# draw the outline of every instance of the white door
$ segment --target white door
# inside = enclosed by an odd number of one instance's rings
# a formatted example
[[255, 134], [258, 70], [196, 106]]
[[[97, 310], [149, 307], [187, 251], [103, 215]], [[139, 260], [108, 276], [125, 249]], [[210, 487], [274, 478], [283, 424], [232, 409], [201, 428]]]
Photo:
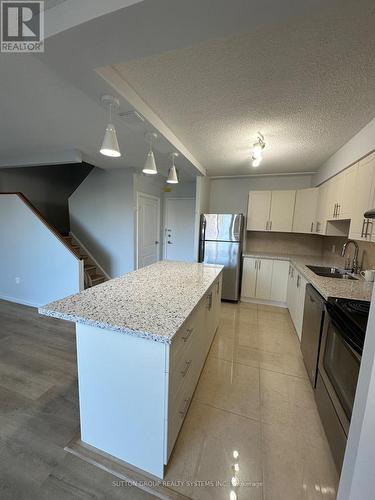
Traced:
[[272, 272], [273, 268], [273, 260], [267, 259], [258, 259], [258, 268], [256, 290], [256, 298], [266, 300], [270, 299], [271, 295]]
[[249, 194], [248, 208], [247, 221], [247, 230], [264, 231], [268, 229], [268, 225], [270, 209], [271, 199], [271, 191], [251, 191]]
[[137, 192], [137, 256], [136, 263], [138, 269], [156, 262], [160, 259], [160, 199], [149, 195]]
[[272, 231], [287, 232], [291, 232], [292, 230], [296, 190], [283, 190], [281, 191], [272, 191], [272, 195], [270, 215], [270, 221], [268, 229]]
[[245, 257], [243, 260], [242, 283], [241, 297], [251, 298], [255, 298], [256, 292], [257, 268], [257, 264], [258, 260], [254, 258]]
[[164, 256], [166, 260], [194, 261], [194, 243], [195, 221], [195, 199], [191, 198], [167, 198], [165, 201], [165, 239], [164, 243], [165, 247]]
[[317, 207], [319, 188], [309, 188], [305, 189], [297, 190], [293, 222], [293, 232], [304, 233], [311, 233], [316, 231], [316, 225]]

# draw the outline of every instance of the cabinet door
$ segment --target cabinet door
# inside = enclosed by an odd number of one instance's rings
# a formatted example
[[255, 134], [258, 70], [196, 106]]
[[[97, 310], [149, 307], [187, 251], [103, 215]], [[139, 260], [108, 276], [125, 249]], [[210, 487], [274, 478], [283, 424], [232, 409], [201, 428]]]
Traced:
[[365, 229], [371, 228], [371, 224], [367, 225], [367, 221], [363, 218], [364, 212], [374, 207], [374, 190], [375, 154], [372, 154], [359, 162], [358, 166], [355, 189], [353, 189], [354, 201], [354, 207], [351, 222], [349, 236], [351, 239], [360, 240], [370, 240], [371, 236], [366, 236], [366, 234], [372, 233]]
[[298, 274], [296, 284], [296, 297], [295, 308], [296, 306], [295, 315], [295, 320], [294, 324], [299, 340], [301, 340], [303, 320], [305, 297], [306, 286], [307, 282], [304, 277], [300, 274]]
[[317, 206], [319, 190], [318, 188], [310, 188], [306, 189], [297, 190], [293, 222], [293, 232], [306, 233], [314, 233], [316, 230]]
[[357, 182], [358, 168], [358, 163], [345, 170], [341, 175], [342, 177], [340, 196], [338, 203], [338, 219], [350, 219], [353, 217], [354, 209], [354, 196]]
[[273, 261], [269, 259], [258, 259], [258, 263], [257, 267], [258, 267], [256, 287], [256, 298], [266, 300], [270, 299], [271, 295], [272, 273], [273, 265]]
[[289, 269], [289, 262], [285, 261], [275, 260], [273, 262], [272, 276], [271, 291], [271, 300], [281, 302], [286, 302], [287, 298], [288, 275]]
[[326, 201], [325, 212], [327, 220], [334, 220], [337, 218], [336, 216], [338, 200], [338, 192], [340, 188], [341, 180], [337, 178], [340, 176], [336, 176], [328, 181], [327, 180], [326, 187], [327, 191], [326, 192]]
[[284, 190], [286, 191], [272, 191], [269, 230], [277, 232], [291, 232], [292, 230], [294, 210], [296, 191]]
[[290, 265], [289, 270], [288, 280], [287, 295], [287, 304], [290, 315], [293, 322], [294, 324], [295, 322], [295, 310], [296, 290], [296, 285], [297, 273], [295, 269], [292, 265]]
[[328, 204], [327, 200], [328, 184], [324, 182], [319, 188], [319, 192], [317, 206], [317, 217], [315, 231], [318, 234], [326, 234], [327, 216], [327, 211], [326, 209]]
[[255, 298], [256, 292], [257, 273], [258, 259], [245, 257], [243, 260], [242, 285], [241, 296], [248, 298]]
[[268, 229], [268, 224], [270, 212], [271, 198], [271, 191], [251, 191], [249, 194], [248, 208], [247, 219], [247, 230], [264, 231]]

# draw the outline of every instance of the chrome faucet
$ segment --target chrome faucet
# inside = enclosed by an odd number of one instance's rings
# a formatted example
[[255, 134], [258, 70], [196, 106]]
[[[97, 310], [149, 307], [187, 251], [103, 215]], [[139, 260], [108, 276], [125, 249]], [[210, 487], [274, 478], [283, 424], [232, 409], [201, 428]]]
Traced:
[[358, 255], [359, 251], [359, 247], [356, 241], [350, 239], [344, 243], [341, 253], [341, 256], [344, 257], [346, 252], [347, 247], [351, 244], [353, 244], [355, 248], [354, 254], [352, 262], [352, 266], [351, 268], [353, 273], [357, 274], [359, 270]]

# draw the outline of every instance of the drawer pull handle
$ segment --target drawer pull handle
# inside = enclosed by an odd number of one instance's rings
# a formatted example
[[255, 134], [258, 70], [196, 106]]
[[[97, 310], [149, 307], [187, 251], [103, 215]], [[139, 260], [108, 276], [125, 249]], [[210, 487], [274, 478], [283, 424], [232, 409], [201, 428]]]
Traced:
[[188, 328], [186, 331], [186, 335], [182, 337], [182, 340], [185, 342], [187, 342], [189, 338], [194, 330], [194, 328]]
[[183, 409], [179, 411], [179, 414], [182, 416], [180, 417], [184, 417], [188, 409], [190, 402], [190, 398], [188, 398], [184, 400], [184, 405]]
[[187, 374], [189, 371], [192, 364], [192, 360], [191, 360], [184, 362], [186, 363], [186, 367], [184, 371], [183, 369], [181, 372], [182, 377], [184, 378]]

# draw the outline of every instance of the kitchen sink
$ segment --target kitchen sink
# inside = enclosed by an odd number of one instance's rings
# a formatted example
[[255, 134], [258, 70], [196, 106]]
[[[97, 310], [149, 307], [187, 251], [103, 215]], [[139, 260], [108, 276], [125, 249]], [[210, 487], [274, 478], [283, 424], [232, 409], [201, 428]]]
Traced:
[[312, 271], [319, 276], [334, 278], [341, 279], [353, 280], [357, 280], [358, 278], [354, 276], [349, 272], [346, 270], [334, 267], [314, 266], [309, 266], [309, 265], [305, 267], [307, 267]]

